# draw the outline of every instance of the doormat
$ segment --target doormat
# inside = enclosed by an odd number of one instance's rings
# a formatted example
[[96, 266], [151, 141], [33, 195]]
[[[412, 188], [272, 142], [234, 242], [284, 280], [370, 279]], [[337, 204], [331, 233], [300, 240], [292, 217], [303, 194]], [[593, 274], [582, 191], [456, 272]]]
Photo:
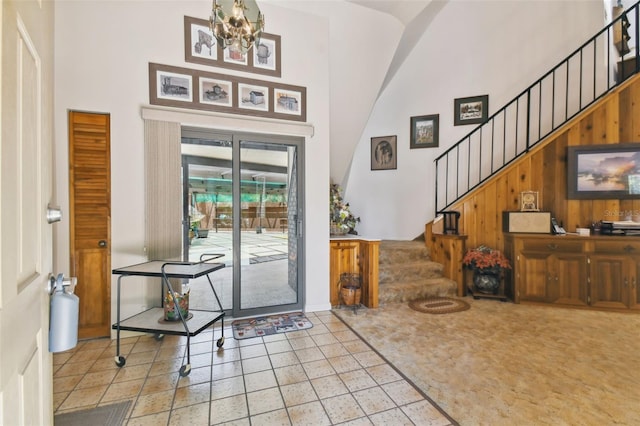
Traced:
[[469, 309], [470, 305], [465, 301], [458, 299], [443, 297], [432, 297], [430, 298], [422, 299], [411, 301], [409, 303], [409, 307], [414, 310], [425, 313], [436, 314], [443, 314], [463, 311]]
[[307, 329], [313, 327], [313, 325], [302, 312], [296, 312], [285, 314], [279, 314], [236, 320], [232, 322], [232, 327], [234, 338], [238, 340], [275, 334]]
[[83, 426], [87, 425], [116, 426], [122, 426], [125, 422], [128, 411], [132, 401], [125, 401], [119, 403], [95, 407], [95, 408], [65, 413], [59, 414], [54, 416], [54, 422], [55, 426]]

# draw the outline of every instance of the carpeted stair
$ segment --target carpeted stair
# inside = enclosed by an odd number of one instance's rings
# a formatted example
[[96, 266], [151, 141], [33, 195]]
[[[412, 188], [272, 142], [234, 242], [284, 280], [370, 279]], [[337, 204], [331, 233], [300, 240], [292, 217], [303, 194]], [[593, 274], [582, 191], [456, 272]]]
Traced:
[[380, 245], [379, 256], [379, 303], [405, 302], [431, 296], [454, 296], [456, 293], [457, 283], [442, 276], [443, 265], [430, 260], [429, 252], [423, 241], [403, 241], [383, 240]]

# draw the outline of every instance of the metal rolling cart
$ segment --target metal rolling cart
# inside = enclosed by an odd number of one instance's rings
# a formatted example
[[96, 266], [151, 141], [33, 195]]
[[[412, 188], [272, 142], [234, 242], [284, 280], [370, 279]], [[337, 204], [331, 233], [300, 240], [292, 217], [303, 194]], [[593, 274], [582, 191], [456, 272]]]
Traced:
[[[156, 340], [161, 340], [166, 334], [187, 336], [187, 363], [180, 368], [180, 376], [185, 377], [191, 372], [190, 357], [190, 338], [196, 335], [216, 322], [221, 321], [222, 336], [216, 342], [218, 349], [224, 345], [224, 318], [225, 314], [209, 275], [213, 272], [224, 267], [224, 263], [207, 263], [223, 256], [223, 254], [203, 254], [198, 262], [186, 262], [155, 260], [112, 270], [112, 274], [119, 275], [117, 282], [117, 322], [111, 326], [117, 331], [115, 364], [119, 367], [124, 366], [126, 362], [125, 357], [120, 355], [120, 330], [154, 333]], [[147, 310], [123, 320], [120, 319], [121, 284], [122, 278], [129, 276], [160, 277], [162, 285], [161, 293], [163, 301], [165, 285], [175, 305], [175, 311], [180, 320], [174, 321], [164, 321], [164, 307], [155, 307]], [[219, 311], [199, 310], [189, 310], [189, 314], [186, 318], [181, 311], [173, 288], [170, 279], [193, 279], [206, 276], [219, 307]]]

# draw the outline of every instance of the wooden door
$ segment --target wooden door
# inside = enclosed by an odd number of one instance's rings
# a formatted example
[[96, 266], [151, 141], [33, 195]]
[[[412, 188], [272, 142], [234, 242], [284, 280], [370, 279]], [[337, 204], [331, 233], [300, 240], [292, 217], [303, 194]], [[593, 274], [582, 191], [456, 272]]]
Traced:
[[520, 254], [518, 277], [516, 279], [517, 283], [518, 301], [527, 301], [546, 302], [548, 297], [547, 290], [551, 277], [549, 273], [549, 263], [550, 253], [527, 251]]
[[624, 255], [593, 255], [590, 259], [590, 304], [595, 307], [612, 308], [626, 308], [629, 278], [628, 274], [627, 259]]
[[334, 306], [340, 304], [338, 289], [338, 284], [342, 273], [360, 273], [359, 258], [359, 242], [333, 241], [330, 244], [330, 303]]
[[76, 293], [80, 299], [79, 338], [90, 338], [108, 336], [110, 332], [111, 287], [110, 262], [110, 116], [105, 114], [69, 111], [70, 217], [70, 236], [71, 274], [78, 279]]
[[0, 123], [0, 236], [0, 418], [0, 425], [48, 425], [53, 423], [52, 404], [52, 358], [48, 350], [49, 296], [46, 289], [53, 264], [53, 246], [52, 225], [46, 221], [47, 205], [51, 203], [53, 175], [52, 158], [53, 138], [53, 49], [54, 19], [53, 2], [3, 0], [0, 5], [2, 52], [0, 59], [1, 92]]

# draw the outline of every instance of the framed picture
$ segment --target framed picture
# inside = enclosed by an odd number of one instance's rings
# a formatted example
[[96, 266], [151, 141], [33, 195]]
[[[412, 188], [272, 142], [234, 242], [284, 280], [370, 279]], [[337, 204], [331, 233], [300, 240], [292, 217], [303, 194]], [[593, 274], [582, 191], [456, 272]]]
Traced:
[[539, 198], [539, 193], [536, 191], [522, 191], [520, 194], [520, 211], [540, 211]]
[[419, 148], [425, 148], [438, 147], [439, 141], [439, 114], [432, 115], [428, 115], [411, 117], [410, 122], [410, 149]]
[[216, 73], [153, 63], [149, 63], [149, 104], [156, 105], [228, 113], [293, 121], [306, 122], [306, 87]]
[[275, 88], [274, 91], [274, 112], [278, 113], [296, 115], [301, 115], [302, 93], [298, 91]]
[[488, 95], [484, 95], [480, 96], [463, 98], [454, 99], [454, 125], [479, 124], [485, 122], [488, 118]]
[[238, 85], [238, 107], [242, 109], [246, 109], [264, 111], [269, 111], [269, 88], [266, 86], [262, 86], [240, 83]]
[[568, 169], [567, 173], [568, 177], [567, 198], [572, 199], [640, 199], [640, 142], [631, 144], [619, 144], [597, 145], [569, 146], [567, 154]]
[[193, 63], [231, 69], [277, 77], [281, 77], [281, 36], [263, 32], [258, 42], [246, 53], [239, 52], [229, 47], [223, 49], [219, 44], [210, 29], [208, 20], [184, 16], [184, 35], [185, 61]]
[[371, 138], [371, 170], [388, 170], [397, 169], [397, 136], [376, 137]]
[[191, 103], [193, 94], [192, 85], [193, 78], [190, 74], [178, 72], [170, 67], [165, 70], [156, 70], [150, 73], [150, 89], [151, 101], [153, 104], [153, 99], [158, 100], [162, 100], [165, 105], [172, 106], [183, 106], [186, 104]]
[[227, 81], [202, 77], [199, 80], [199, 103], [230, 107], [232, 106], [233, 94], [233, 85], [231, 81]]
[[280, 36], [269, 34], [263, 34], [258, 42], [252, 48], [253, 61], [252, 62], [254, 67], [262, 70], [275, 72], [280, 69]]

